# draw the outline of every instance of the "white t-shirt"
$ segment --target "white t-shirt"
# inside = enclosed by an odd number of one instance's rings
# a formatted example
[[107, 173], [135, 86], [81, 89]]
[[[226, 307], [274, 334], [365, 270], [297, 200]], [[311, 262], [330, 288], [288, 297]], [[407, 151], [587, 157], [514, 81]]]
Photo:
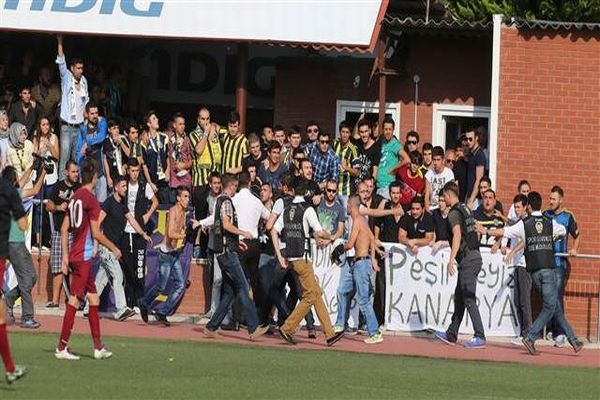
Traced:
[[[135, 207], [138, 190], [139, 186], [139, 182], [135, 184], [130, 183], [128, 184], [127, 205], [128, 208], [131, 213], [135, 214]], [[150, 185], [146, 184], [145, 191], [145, 195], [148, 200], [150, 200], [154, 197], [154, 193]], [[125, 228], [125, 233], [135, 233], [134, 229], [128, 221]]]
[[282, 212], [283, 214], [284, 206], [284, 202], [282, 198], [278, 198], [274, 204], [271, 212], [276, 215], [281, 216]]
[[430, 187], [430, 209], [428, 210], [433, 210], [439, 208], [439, 193], [446, 183], [453, 181], [455, 178], [452, 170], [446, 167], [445, 166], [441, 173], [437, 174], [433, 168], [429, 169], [425, 175], [425, 180], [429, 183]]
[[269, 219], [270, 213], [258, 198], [251, 193], [249, 189], [243, 188], [231, 199], [236, 210], [238, 222], [238, 228], [245, 231], [251, 232], [254, 238], [258, 238], [258, 225], [261, 218], [265, 220]]
[[[313, 207], [307, 207], [304, 213], [303, 218], [303, 228], [305, 237], [309, 237], [310, 233], [310, 229], [317, 232], [323, 230], [323, 229], [318, 219], [318, 217]], [[280, 235], [284, 227], [283, 212], [281, 212], [274, 225], [274, 227]], [[300, 196], [296, 196], [293, 200], [293, 203], [300, 203], [305, 202], [304, 198]], [[288, 258], [289, 261], [297, 260], [302, 258]], [[280, 248], [285, 248], [284, 242], [281, 242]], [[281, 203], [283, 206], [283, 201]]]

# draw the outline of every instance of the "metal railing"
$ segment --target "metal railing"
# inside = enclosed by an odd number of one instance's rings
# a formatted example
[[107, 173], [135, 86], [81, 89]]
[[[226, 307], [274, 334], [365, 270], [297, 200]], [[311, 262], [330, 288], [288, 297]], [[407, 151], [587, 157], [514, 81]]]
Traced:
[[[567, 258], [571, 257], [575, 258], [596, 259], [600, 260], [600, 255], [594, 254], [581, 254], [571, 255], [567, 253], [555, 253], [555, 256]], [[597, 307], [598, 311], [597, 320], [597, 343], [600, 343], [600, 287], [599, 289], [598, 296], [597, 301], [598, 299]]]

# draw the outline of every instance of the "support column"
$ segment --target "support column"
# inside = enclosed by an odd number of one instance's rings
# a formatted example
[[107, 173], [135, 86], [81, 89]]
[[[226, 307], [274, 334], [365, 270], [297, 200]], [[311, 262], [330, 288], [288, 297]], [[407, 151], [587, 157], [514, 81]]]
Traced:
[[383, 121], [385, 117], [386, 91], [386, 84], [385, 63], [385, 47], [386, 45], [385, 40], [381, 34], [379, 38], [378, 51], [378, 64], [379, 90], [378, 100], [379, 106], [378, 119], [379, 135], [383, 134], [382, 129]]
[[240, 132], [246, 134], [246, 121], [247, 99], [247, 75], [248, 53], [248, 44], [244, 43], [239, 43], [237, 50], [237, 69], [236, 94], [236, 110], [240, 115]]

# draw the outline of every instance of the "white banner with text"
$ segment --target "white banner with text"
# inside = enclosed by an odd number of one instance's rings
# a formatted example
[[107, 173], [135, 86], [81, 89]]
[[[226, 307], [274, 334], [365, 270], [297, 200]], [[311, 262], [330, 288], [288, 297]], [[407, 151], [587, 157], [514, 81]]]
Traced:
[[[386, 295], [385, 326], [388, 331], [416, 331], [428, 329], [444, 330], [449, 326], [454, 308], [454, 293], [458, 275], [450, 276], [447, 269], [449, 249], [445, 249], [433, 254], [430, 247], [422, 247], [415, 255], [403, 245], [384, 243], [385, 252]], [[513, 298], [513, 267], [504, 264], [501, 253], [491, 254], [488, 249], [481, 249], [483, 264], [479, 275], [476, 296], [486, 335], [493, 336], [517, 336], [519, 329], [516, 310]], [[315, 274], [323, 290], [323, 297], [328, 308], [332, 322], [335, 323], [338, 307], [337, 290], [342, 269], [330, 262], [331, 246], [317, 248], [313, 242], [312, 255]], [[358, 319], [358, 307], [354, 298], [351, 303], [349, 326], [356, 327]], [[472, 324], [466, 311], [460, 331], [466, 334], [473, 333]], [[346, 263], [342, 268], [350, 268]]]

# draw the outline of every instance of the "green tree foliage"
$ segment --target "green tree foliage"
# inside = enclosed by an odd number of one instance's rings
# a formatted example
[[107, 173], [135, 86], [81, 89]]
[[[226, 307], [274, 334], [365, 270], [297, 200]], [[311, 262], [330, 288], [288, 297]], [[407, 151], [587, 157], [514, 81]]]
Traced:
[[493, 14], [502, 14], [508, 17], [516, 17], [529, 19], [576, 22], [600, 22], [600, 0], [442, 0], [445, 6], [456, 19], [468, 21], [490, 21]]

